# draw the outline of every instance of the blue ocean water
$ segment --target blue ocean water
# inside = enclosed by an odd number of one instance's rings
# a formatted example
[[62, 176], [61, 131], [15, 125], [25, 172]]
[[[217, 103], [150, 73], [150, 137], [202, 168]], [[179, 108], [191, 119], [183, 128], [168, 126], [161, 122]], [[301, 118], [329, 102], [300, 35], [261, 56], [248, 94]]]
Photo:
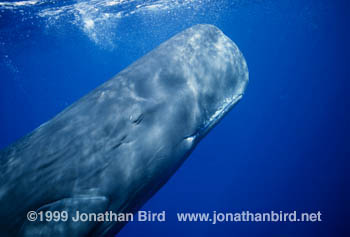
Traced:
[[[239, 46], [247, 61], [250, 73], [250, 81], [244, 98], [199, 145], [186, 162], [170, 180], [142, 209], [156, 212], [166, 210], [167, 222], [134, 222], [127, 224], [118, 236], [227, 236], [350, 236], [348, 227], [349, 213], [349, 160], [350, 154], [349, 117], [349, 22], [349, 2], [339, 0], [283, 0], [279, 1], [241, 0], [156, 0], [152, 1], [126, 0], [81, 0], [75, 1], [29, 0], [23, 1], [0, 1], [0, 148], [5, 147], [51, 118], [66, 107], [102, 83], [173, 35], [194, 24], [207, 23], [216, 25]], [[223, 223], [177, 222], [176, 212], [247, 212], [266, 212], [275, 211], [322, 212], [322, 222], [266, 223], [253, 222]]]

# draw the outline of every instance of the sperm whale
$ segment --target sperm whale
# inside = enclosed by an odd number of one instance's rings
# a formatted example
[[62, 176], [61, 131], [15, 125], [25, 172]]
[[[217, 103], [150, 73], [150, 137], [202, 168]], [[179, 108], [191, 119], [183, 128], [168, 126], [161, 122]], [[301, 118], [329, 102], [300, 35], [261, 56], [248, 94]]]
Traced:
[[68, 220], [56, 222], [47, 220], [39, 221], [29, 221], [27, 215], [30, 211], [67, 213], [71, 215], [77, 211], [88, 213], [104, 213], [110, 211], [117, 213], [134, 213], [153, 195], [160, 189], [181, 165], [200, 141], [234, 106], [242, 97], [248, 81], [248, 69], [244, 57], [234, 42], [215, 26], [202, 24], [189, 28], [177, 34], [77, 101], [21, 139], [0, 151], [0, 236], [111, 236], [119, 232], [126, 222], [88, 222]]

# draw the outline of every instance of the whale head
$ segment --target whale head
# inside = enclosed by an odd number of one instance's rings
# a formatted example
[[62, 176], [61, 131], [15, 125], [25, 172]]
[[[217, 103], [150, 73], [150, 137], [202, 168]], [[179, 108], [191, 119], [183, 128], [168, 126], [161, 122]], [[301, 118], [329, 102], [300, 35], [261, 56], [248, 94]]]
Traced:
[[132, 80], [128, 80], [128, 86], [132, 88], [133, 94], [145, 101], [145, 105], [141, 106], [138, 110], [142, 110], [145, 118], [143, 123], [148, 123], [149, 133], [144, 135], [154, 145], [158, 139], [162, 141], [159, 146], [164, 147], [166, 143], [173, 144], [184, 143], [187, 150], [189, 144], [193, 148], [224, 116], [242, 97], [248, 82], [248, 68], [245, 59], [235, 43], [216, 27], [212, 25], [196, 25], [180, 33], [164, 43], [133, 65], [133, 71], [127, 69], [124, 73], [131, 75]]
[[[181, 36], [188, 39], [186, 44], [175, 45], [181, 53], [175, 60], [185, 60], [189, 63], [179, 65], [182, 67], [173, 69], [182, 72], [180, 75], [172, 70], [172, 76], [168, 77], [172, 80], [172, 92], [175, 96], [173, 107], [177, 109], [173, 117], [178, 120], [174, 126], [179, 128], [179, 132], [181, 127], [187, 127], [187, 130], [183, 129], [185, 140], [195, 144], [209, 132], [234, 106], [242, 97], [248, 82], [249, 75], [246, 60], [234, 42], [227, 37], [223, 32], [216, 27], [211, 25], [197, 25], [184, 32]], [[182, 39], [177, 39], [180, 43]], [[187, 113], [183, 112], [185, 109]]]
[[212, 48], [208, 47], [204, 47], [205, 54], [210, 55], [209, 60], [202, 62], [202, 67], [196, 66], [193, 67], [198, 68], [198, 75], [195, 79], [191, 79], [189, 83], [196, 98], [197, 103], [196, 107], [197, 109], [195, 131], [193, 138], [200, 139], [204, 137], [238, 102], [242, 97], [248, 82], [249, 75], [246, 62], [242, 54], [238, 49], [236, 45], [220, 31], [215, 27], [213, 27], [209, 30], [221, 32], [215, 34], [216, 38]]

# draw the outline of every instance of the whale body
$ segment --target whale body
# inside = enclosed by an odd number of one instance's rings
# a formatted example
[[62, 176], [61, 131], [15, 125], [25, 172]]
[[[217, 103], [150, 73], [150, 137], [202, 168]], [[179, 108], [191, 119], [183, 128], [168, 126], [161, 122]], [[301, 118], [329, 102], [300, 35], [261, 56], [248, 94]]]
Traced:
[[28, 221], [27, 216], [28, 211], [44, 212], [51, 211], [66, 212], [73, 216], [76, 211], [88, 213], [103, 213], [110, 211], [117, 213], [134, 213], [165, 183], [190, 154], [198, 143], [242, 97], [248, 81], [248, 69], [245, 59], [236, 45], [216, 27], [211, 25], [196, 25], [177, 34], [129, 66], [114, 77], [74, 103], [53, 118], [13, 144], [0, 151], [0, 236], [111, 236], [119, 232], [126, 222], [113, 222], [53, 221]]

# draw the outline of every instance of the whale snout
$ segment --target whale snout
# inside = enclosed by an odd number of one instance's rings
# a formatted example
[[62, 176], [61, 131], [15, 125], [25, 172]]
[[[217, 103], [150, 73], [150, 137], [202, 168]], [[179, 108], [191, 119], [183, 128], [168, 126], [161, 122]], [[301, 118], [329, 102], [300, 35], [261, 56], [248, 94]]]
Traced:
[[[194, 37], [196, 39], [190, 41], [190, 44], [202, 45], [201, 50], [194, 54], [201, 54], [196, 57], [199, 63], [193, 61], [193, 65], [195, 77], [195, 83], [192, 82], [191, 86], [195, 85], [194, 89], [198, 105], [200, 109], [200, 119], [197, 132], [199, 137], [205, 136], [234, 106], [237, 102], [241, 100], [249, 80], [249, 74], [246, 60], [236, 44], [230, 39], [220, 30], [216, 26], [198, 25], [199, 29]], [[210, 44], [208, 44], [208, 39], [211, 39]], [[199, 56], [204, 54], [206, 57]]]

